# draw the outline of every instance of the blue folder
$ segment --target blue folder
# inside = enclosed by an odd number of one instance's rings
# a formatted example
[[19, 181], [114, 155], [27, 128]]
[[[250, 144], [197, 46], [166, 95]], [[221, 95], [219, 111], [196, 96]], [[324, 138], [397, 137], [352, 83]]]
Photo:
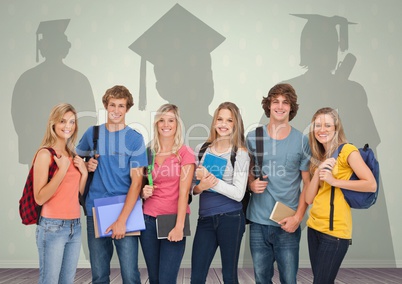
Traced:
[[[105, 234], [106, 229], [112, 224], [116, 221], [121, 212], [123, 208], [126, 197], [126, 195], [119, 195], [110, 197], [95, 199], [94, 200], [96, 219], [98, 223], [98, 229], [99, 237], [108, 237], [112, 235], [112, 232]], [[143, 214], [142, 206], [142, 202], [139, 197], [136, 203], [126, 222], [126, 232], [133, 232], [138, 231], [145, 230], [145, 224]]]
[[210, 153], [206, 153], [204, 158], [203, 165], [210, 173], [214, 174], [214, 176], [220, 179], [222, 179], [227, 163], [227, 159], [221, 157]]
[[[221, 157], [210, 153], [206, 153], [205, 156], [202, 166], [204, 167], [218, 179], [222, 179], [227, 163], [227, 159]], [[211, 189], [208, 190], [210, 191], [215, 192]], [[199, 181], [197, 181], [198, 185]]]

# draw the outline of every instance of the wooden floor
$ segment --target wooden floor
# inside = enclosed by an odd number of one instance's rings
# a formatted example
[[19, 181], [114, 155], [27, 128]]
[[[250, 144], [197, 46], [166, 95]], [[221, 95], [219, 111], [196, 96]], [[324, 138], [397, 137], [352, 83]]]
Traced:
[[[353, 269], [349, 268], [342, 268], [338, 274], [335, 284], [375, 284], [379, 283], [388, 284], [402, 284], [402, 268], [357, 268]], [[38, 275], [38, 269], [0, 269], [0, 283], [15, 284], [30, 284], [37, 283]], [[76, 273], [75, 284], [79, 283], [84, 284], [91, 283], [91, 276], [90, 269], [79, 268]], [[247, 269], [239, 269], [239, 283], [244, 284], [249, 284], [254, 283], [254, 277], [252, 267]], [[306, 268], [301, 268], [298, 274], [298, 283], [303, 284], [308, 283], [312, 283], [312, 274], [310, 269]], [[221, 273], [221, 269], [210, 269], [206, 284], [216, 283], [223, 283]], [[179, 274], [177, 283], [190, 283], [190, 269], [186, 268], [182, 268]], [[119, 269], [112, 269], [110, 280], [114, 284], [122, 283], [119, 271]], [[146, 268], [140, 269], [141, 277], [141, 283], [149, 283], [148, 281]], [[276, 270], [273, 283], [279, 283], [278, 273]]]

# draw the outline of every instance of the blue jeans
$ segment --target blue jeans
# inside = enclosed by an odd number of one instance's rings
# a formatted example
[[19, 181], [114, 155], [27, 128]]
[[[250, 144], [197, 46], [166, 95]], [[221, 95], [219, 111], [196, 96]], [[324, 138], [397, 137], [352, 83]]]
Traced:
[[191, 283], [205, 283], [208, 274], [209, 268], [218, 247], [220, 247], [221, 258], [223, 279], [224, 283], [238, 283], [238, 261], [242, 238], [245, 231], [245, 218], [242, 210], [235, 211], [206, 217], [199, 217], [195, 236], [192, 249], [191, 272]]
[[280, 281], [283, 284], [297, 284], [297, 274], [299, 262], [299, 246], [301, 234], [300, 226], [294, 233], [288, 233], [279, 227], [268, 225], [263, 225], [255, 223], [250, 223], [250, 248], [254, 266], [255, 283], [272, 283], [272, 278], [274, 274], [274, 263], [276, 260], [278, 266]]
[[124, 284], [140, 284], [140, 274], [138, 268], [138, 236], [129, 236], [122, 239], [115, 240], [110, 237], [95, 238], [93, 216], [87, 216], [87, 235], [92, 275], [92, 283], [97, 284], [110, 283], [110, 262], [112, 258], [114, 249], [113, 244], [116, 248], [119, 261], [122, 279]]
[[38, 284], [50, 283], [69, 284], [73, 283], [80, 253], [81, 243], [81, 226], [80, 219], [65, 220], [40, 217], [40, 221], [36, 229], [36, 240], [39, 256], [39, 270], [40, 272]]
[[341, 239], [320, 232], [310, 228], [308, 228], [308, 244], [310, 260], [314, 278], [314, 284], [327, 284], [334, 283], [337, 274], [349, 247], [349, 239]]
[[166, 239], [158, 239], [156, 231], [156, 218], [148, 215], [144, 215], [146, 230], [141, 232], [140, 240], [142, 249], [146, 263], [148, 272], [149, 282], [151, 284], [159, 284], [157, 283], [165, 284], [176, 283], [178, 274], [185, 249], [186, 241], [185, 236], [182, 241], [176, 242], [171, 242]]

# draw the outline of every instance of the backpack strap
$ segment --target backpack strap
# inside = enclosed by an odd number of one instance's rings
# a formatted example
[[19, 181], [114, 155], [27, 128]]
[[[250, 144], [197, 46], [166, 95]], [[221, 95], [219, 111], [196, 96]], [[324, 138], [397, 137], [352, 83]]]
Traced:
[[151, 149], [150, 147], [147, 147], [147, 153], [148, 161], [147, 172], [148, 184], [151, 186], [153, 186], [153, 183], [152, 172], [154, 168], [155, 158], [155, 154]]
[[236, 157], [238, 149], [235, 145], [234, 147], [232, 147], [231, 155], [230, 158], [231, 164], [233, 168], [234, 171], [234, 166], [236, 161]]
[[[329, 230], [332, 231], [333, 231], [333, 227], [334, 211], [334, 203], [335, 189], [332, 185], [331, 187], [330, 204], [330, 209], [329, 226]], [[346, 144], [341, 144], [333, 154], [332, 157], [335, 159], [337, 159], [343, 148], [343, 146]]]
[[[94, 172], [89, 172], [88, 175], [87, 181], [84, 189], [84, 193], [81, 195], [79, 192], [79, 202], [82, 207], [83, 207], [84, 213], [86, 216], [87, 214], [85, 203], [85, 201], [89, 191], [89, 188], [93, 178]], [[92, 136], [93, 144], [93, 157], [92, 155], [93, 159], [97, 153], [97, 147], [99, 136], [99, 125], [94, 125], [93, 128], [93, 138]], [[91, 157], [85, 157], [85, 161], [88, 162]]]
[[[55, 160], [54, 161], [54, 156], [57, 155], [54, 149], [49, 147], [45, 147], [44, 149], [47, 149], [51, 154], [52, 163], [51, 164], [49, 168], [48, 175], [48, 181], [49, 183], [55, 173], [58, 168], [58, 167]], [[40, 217], [41, 215], [42, 205], [37, 205], [36, 209], [38, 216], [36, 224], [39, 225]], [[31, 171], [33, 168], [32, 166], [32, 168]], [[33, 171], [32, 174], [33, 176]]]
[[95, 125], [94, 127], [93, 125], [93, 146], [94, 156], [97, 152], [97, 145], [99, 137], [99, 125]]
[[58, 168], [58, 167], [54, 159], [54, 155], [55, 156], [57, 155], [54, 149], [49, 147], [50, 148], [45, 148], [52, 154], [52, 158], [51, 156], [53, 162], [52, 163], [49, 168], [49, 172], [48, 181], [50, 181], [50, 180], [53, 176], [55, 172]]
[[198, 154], [198, 161], [200, 162], [205, 153], [206, 149], [208, 148], [211, 143], [212, 142], [205, 142], [201, 147]]
[[263, 157], [264, 153], [263, 140], [263, 126], [260, 126], [256, 128], [256, 154], [258, 165], [258, 173], [256, 173], [256, 177], [262, 179], [263, 174], [262, 173]]

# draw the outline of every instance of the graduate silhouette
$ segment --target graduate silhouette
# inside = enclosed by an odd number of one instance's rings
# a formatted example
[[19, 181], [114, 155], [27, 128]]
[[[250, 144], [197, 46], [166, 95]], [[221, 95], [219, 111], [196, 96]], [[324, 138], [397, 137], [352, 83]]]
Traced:
[[62, 60], [68, 55], [71, 44], [68, 40], [65, 31], [70, 21], [69, 19], [61, 19], [57, 20], [47, 21], [40, 22], [36, 34], [37, 49], [36, 52], [36, 61], [39, 62], [39, 52], [46, 60], [33, 68], [23, 73], [17, 81], [13, 92], [12, 99], [11, 112], [15, 130], [18, 135], [19, 158], [19, 162], [30, 166], [34, 155], [40, 144], [44, 134], [49, 113], [54, 105], [63, 102], [70, 103], [76, 108], [78, 115], [79, 132], [78, 137], [91, 125], [96, 124], [96, 111], [94, 99], [91, 86], [87, 78], [81, 73], [65, 65]]
[[[345, 52], [349, 49], [348, 30], [349, 26], [355, 24], [340, 16], [329, 17], [315, 14], [291, 14], [307, 21], [302, 31], [300, 42], [300, 66], [307, 69], [305, 73], [297, 77], [284, 81], [294, 87], [298, 96], [299, 109], [296, 117], [292, 120], [291, 125], [306, 134], [313, 114], [321, 107], [331, 107], [338, 110], [349, 142], [359, 147], [363, 147], [366, 142], [375, 152], [380, 140], [368, 103], [367, 95], [362, 85], [349, 79], [357, 59], [353, 54], [347, 53], [342, 60], [338, 62], [338, 51]], [[395, 258], [389, 220], [385, 200], [384, 189], [381, 182], [379, 196], [376, 204], [368, 210], [353, 210], [353, 244], [346, 257], [352, 259], [368, 259], [375, 255], [378, 260], [391, 261], [395, 262]], [[374, 240], [370, 238], [372, 230], [379, 230], [383, 232], [382, 240]], [[260, 122], [265, 124], [269, 121], [264, 115]], [[381, 157], [377, 157], [381, 167]]]
[[[209, 133], [209, 129], [212, 119], [208, 108], [214, 97], [214, 88], [211, 57], [210, 53], [226, 39], [177, 3], [171, 9], [128, 47], [141, 56], [139, 103], [140, 110], [144, 110], [147, 106], [146, 85], [146, 67], [147, 61], [153, 64], [156, 81], [156, 89], [161, 97], [170, 103], [176, 104], [179, 108], [185, 128], [185, 135], [186, 143], [193, 147], [205, 141]], [[151, 104], [151, 110], [158, 108]]]

